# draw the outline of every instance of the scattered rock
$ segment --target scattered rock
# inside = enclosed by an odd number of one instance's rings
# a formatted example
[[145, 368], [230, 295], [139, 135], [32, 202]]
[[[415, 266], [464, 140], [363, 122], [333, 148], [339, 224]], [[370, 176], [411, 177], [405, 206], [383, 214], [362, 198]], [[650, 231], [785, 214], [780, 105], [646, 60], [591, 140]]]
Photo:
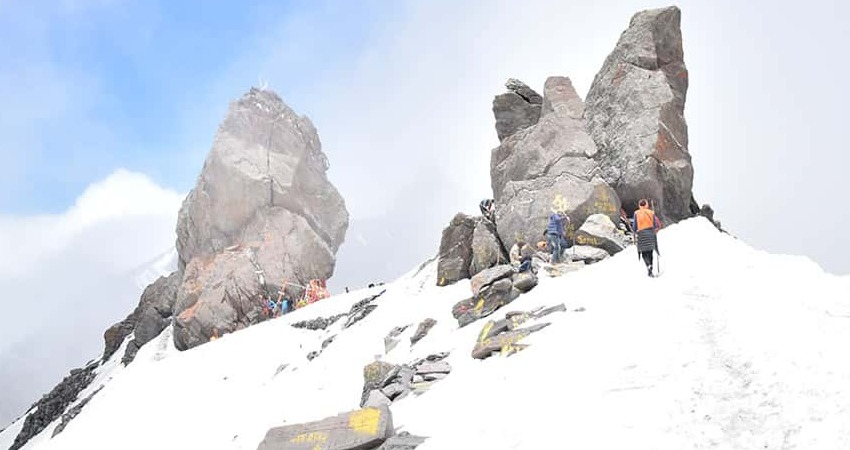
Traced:
[[601, 214], [593, 214], [586, 219], [575, 235], [575, 243], [579, 245], [595, 247], [603, 249], [611, 255], [618, 253], [624, 249], [627, 245], [624, 235], [618, 229], [608, 216]]
[[524, 83], [515, 79], [509, 79], [506, 84], [508, 92], [494, 97], [492, 109], [496, 120], [496, 129], [500, 142], [520, 130], [536, 124], [540, 120], [542, 97]]
[[506, 314], [506, 318], [498, 321], [488, 321], [482, 328], [475, 346], [472, 352], [472, 357], [478, 359], [485, 359], [489, 357], [495, 352], [500, 352], [504, 357], [528, 347], [518, 342], [530, 334], [541, 330], [550, 324], [548, 323], [534, 324], [525, 328], [519, 327], [526, 322], [536, 320], [555, 312], [563, 312], [567, 310], [563, 303], [549, 308], [540, 308], [531, 312], [513, 312]]
[[463, 327], [479, 319], [489, 315], [499, 308], [513, 301], [520, 295], [520, 291], [512, 286], [511, 278], [503, 278], [483, 288], [480, 292], [478, 296], [459, 302], [453, 307], [453, 315], [458, 321], [459, 327]]
[[[564, 210], [577, 228], [590, 214], [603, 213], [616, 221], [619, 217], [620, 202], [615, 192], [602, 179], [599, 164], [596, 160], [597, 147], [587, 130], [583, 116], [585, 106], [567, 77], [549, 77], [544, 88], [544, 108], [540, 119], [535, 125], [519, 131], [502, 141], [500, 146], [493, 150], [491, 158], [491, 185], [494, 195], [497, 232], [505, 248], [511, 248], [518, 238], [530, 243], [539, 241], [553, 210]], [[567, 232], [571, 239], [574, 229], [570, 227]]]
[[373, 390], [379, 389], [388, 384], [385, 380], [388, 376], [397, 367], [392, 364], [381, 361], [376, 361], [364, 367], [364, 385], [361, 397], [361, 402], [360, 407], [364, 406], [369, 397], [369, 393]]
[[390, 352], [399, 343], [400, 339], [399, 336], [411, 325], [405, 325], [405, 326], [393, 328], [390, 332], [384, 339], [385, 350], [385, 354]]
[[440, 246], [437, 273], [437, 286], [444, 286], [452, 284], [462, 279], [470, 278], [469, 270], [472, 260], [472, 240], [475, 227], [475, 219], [459, 212], [443, 231]]
[[335, 322], [343, 317], [347, 317], [347, 314], [340, 314], [332, 316], [326, 318], [320, 317], [313, 319], [297, 322], [292, 324], [291, 327], [306, 329], [315, 331], [318, 330], [324, 330]]
[[379, 293], [371, 296], [354, 304], [348, 314], [348, 318], [342, 329], [346, 329], [363, 319], [376, 309], [377, 305], [370, 304], [375, 300], [385, 293], [386, 289]]
[[377, 389], [374, 389], [369, 392], [364, 407], [384, 407], [389, 406], [392, 402], [382, 391]]
[[60, 383], [31, 407], [32, 412], [25, 419], [22, 427], [9, 450], [17, 450], [23, 447], [33, 437], [39, 434], [53, 422], [61, 417], [70, 404], [76, 401], [78, 395], [94, 381], [97, 364], [93, 364], [83, 368], [74, 369]]
[[430, 374], [435, 373], [447, 373], [451, 372], [451, 367], [446, 361], [442, 361], [423, 363], [416, 367], [416, 373], [420, 375]]
[[215, 328], [223, 334], [261, 321], [262, 295], [273, 295], [282, 287], [274, 283], [286, 280], [306, 286], [310, 279], [327, 279], [333, 274], [336, 252], [343, 240], [348, 226], [348, 216], [343, 199], [327, 177], [328, 164], [315, 128], [308, 118], [298, 115], [271, 91], [253, 89], [231, 105], [227, 115], [220, 127], [195, 187], [187, 196], [178, 214], [177, 234], [178, 268], [182, 278], [173, 312], [175, 317], [174, 341], [177, 348], [183, 350], [208, 342]]
[[656, 202], [655, 209], [665, 223], [672, 223], [690, 216], [690, 202], [692, 195], [693, 168], [688, 150], [687, 125], [683, 114], [688, 84], [688, 73], [683, 58], [683, 49], [680, 25], [680, 11], [676, 6], [639, 12], [633, 16], [628, 27], [621, 35], [617, 44], [594, 79], [586, 99], [587, 127], [599, 150], [599, 159], [603, 177], [614, 188], [627, 211], [636, 209], [640, 198], [651, 198]]
[[319, 448], [323, 450], [362, 450], [376, 448], [393, 435], [394, 431], [391, 413], [388, 408], [364, 408], [313, 422], [279, 427], [270, 429], [263, 440], [258, 446], [258, 450], [307, 450]]
[[384, 404], [386, 398], [391, 403], [402, 399], [411, 394], [418, 395], [426, 391], [433, 383], [446, 377], [451, 371], [451, 366], [444, 359], [450, 354], [446, 352], [430, 355], [425, 358], [419, 359], [410, 364], [393, 365], [383, 362], [374, 362], [364, 367], [364, 384], [361, 399], [362, 405]]
[[436, 325], [437, 321], [431, 318], [427, 318], [422, 322], [420, 323], [415, 333], [411, 338], [411, 345], [414, 345], [426, 336], [429, 331]]
[[505, 264], [509, 262], [507, 254], [497, 234], [495, 225], [491, 222], [483, 217], [477, 218], [472, 238], [472, 259], [469, 271], [470, 275], [474, 275], [484, 270], [499, 264]]

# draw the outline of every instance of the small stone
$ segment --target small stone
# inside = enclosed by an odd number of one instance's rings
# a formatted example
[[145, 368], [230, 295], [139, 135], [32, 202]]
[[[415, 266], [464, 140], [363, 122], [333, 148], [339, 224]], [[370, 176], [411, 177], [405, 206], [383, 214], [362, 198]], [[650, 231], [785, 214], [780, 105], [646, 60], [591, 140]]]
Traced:
[[451, 367], [449, 363], [445, 361], [437, 361], [439, 362], [428, 363], [422, 364], [416, 368], [416, 373], [422, 375], [434, 373], [447, 373], [451, 372]]

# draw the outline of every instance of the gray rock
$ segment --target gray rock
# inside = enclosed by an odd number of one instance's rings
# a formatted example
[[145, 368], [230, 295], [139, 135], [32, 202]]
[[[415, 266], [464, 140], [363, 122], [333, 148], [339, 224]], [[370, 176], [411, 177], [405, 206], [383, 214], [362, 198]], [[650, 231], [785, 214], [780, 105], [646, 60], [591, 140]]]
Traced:
[[617, 44], [594, 79], [586, 100], [586, 116], [589, 130], [600, 151], [600, 162], [604, 177], [615, 189], [627, 211], [636, 210], [638, 199], [649, 198], [655, 201], [655, 209], [666, 223], [674, 222], [690, 216], [689, 206], [692, 195], [693, 168], [688, 150], [688, 138], [684, 110], [688, 81], [688, 73], [684, 62], [679, 10], [676, 6], [639, 12], [633, 16], [628, 28], [622, 33]]
[[512, 276], [513, 287], [520, 291], [522, 293], [528, 292], [536, 286], [538, 282], [538, 278], [534, 273], [530, 271], [525, 272], [517, 273]]
[[54, 437], [61, 433], [65, 428], [82, 410], [87, 404], [104, 386], [100, 386], [93, 392], [74, 406], [61, 416], [61, 421], [54, 429], [50, 437]]
[[409, 433], [403, 432], [389, 438], [379, 447], [375, 450], [415, 450], [420, 445], [425, 442], [426, 438], [417, 436], [410, 435]]
[[388, 375], [396, 369], [395, 365], [381, 361], [376, 361], [365, 366], [363, 374], [364, 378], [364, 384], [362, 392], [360, 407], [364, 406], [371, 391], [378, 390], [383, 387]]
[[431, 318], [427, 318], [420, 323], [415, 333], [411, 338], [411, 345], [414, 345], [426, 336], [433, 326], [438, 322]]
[[603, 249], [611, 255], [618, 253], [624, 249], [627, 245], [624, 235], [618, 229], [608, 216], [601, 214], [595, 214], [588, 217], [576, 233], [575, 238], [575, 244], [580, 245], [590, 246]]
[[518, 94], [513, 92], [508, 92], [495, 97], [492, 104], [493, 113], [496, 119], [496, 128], [498, 136], [501, 142], [518, 131], [534, 125], [538, 122], [541, 114], [541, 104], [532, 104], [528, 102]]
[[581, 261], [587, 264], [591, 264], [608, 258], [610, 255], [607, 251], [601, 248], [584, 245], [576, 245], [568, 250], [567, 255], [573, 261]]
[[385, 396], [391, 400], [394, 399], [404, 392], [404, 391], [409, 389], [408, 387], [404, 386], [400, 383], [394, 382], [382, 388], [381, 391]]
[[434, 373], [428, 373], [423, 375], [423, 380], [428, 382], [441, 380], [447, 377], [449, 373], [442, 373], [436, 372]]
[[309, 119], [297, 115], [272, 92], [253, 89], [233, 104], [219, 129], [196, 185], [184, 201], [178, 215], [177, 242], [179, 269], [183, 276], [175, 307], [175, 345], [180, 349], [190, 348], [208, 341], [213, 328], [226, 333], [259, 321], [260, 293], [275, 294], [284, 280], [304, 285], [311, 279], [327, 279], [334, 273], [335, 253], [342, 242], [348, 225], [348, 215], [342, 198], [326, 177], [328, 165], [315, 129]]
[[95, 377], [94, 371], [99, 365], [92, 364], [84, 368], [73, 369], [62, 381], [30, 408], [32, 412], [25, 417], [21, 430], [8, 450], [17, 450], [23, 447], [31, 439], [40, 433], [56, 420], [63, 416], [70, 405], [77, 400], [78, 395], [91, 384]]
[[318, 330], [324, 330], [331, 325], [341, 318], [347, 316], [347, 314], [340, 314], [332, 316], [326, 318], [320, 317], [313, 319], [297, 322], [291, 325], [292, 327], [306, 329], [315, 331]]
[[258, 446], [258, 450], [312, 450], [318, 448], [325, 450], [363, 450], [372, 449], [381, 445], [393, 434], [394, 430], [391, 413], [386, 407], [380, 408], [366, 408], [349, 412], [314, 422], [278, 427], [270, 429], [263, 440]]
[[471, 279], [472, 296], [478, 296], [481, 290], [499, 280], [511, 277], [515, 272], [513, 267], [509, 264], [503, 264], [482, 271], [474, 275]]
[[[574, 224], [581, 224], [591, 214], [604, 213], [614, 220], [619, 218], [620, 201], [615, 192], [602, 179], [599, 165], [595, 158], [598, 148], [587, 131], [583, 117], [584, 106], [569, 79], [564, 77], [551, 77], [546, 82], [544, 94], [544, 111], [538, 123], [507, 138], [491, 154], [491, 183], [496, 203], [495, 214], [498, 234], [505, 248], [511, 248], [518, 238], [530, 243], [539, 241], [553, 210], [564, 210]], [[571, 238], [574, 229], [567, 231]]]
[[491, 222], [483, 217], [479, 217], [476, 221], [472, 239], [472, 259], [469, 272], [473, 276], [481, 271], [500, 264], [505, 264], [509, 262], [507, 254], [504, 249], [498, 236], [495, 225]]
[[405, 326], [393, 328], [388, 335], [384, 337], [385, 353], [389, 353], [392, 349], [396, 347], [400, 340], [399, 337], [410, 325]]
[[449, 363], [445, 361], [436, 361], [438, 362], [428, 363], [422, 364], [416, 367], [416, 373], [422, 375], [434, 373], [451, 373], [451, 367]]
[[377, 308], [377, 305], [371, 304], [387, 291], [383, 290], [379, 293], [371, 296], [354, 304], [350, 310], [346, 322], [343, 327], [343, 329], [347, 329], [356, 323], [362, 320]]
[[510, 78], [506, 81], [505, 86], [509, 91], [518, 95], [523, 98], [523, 100], [531, 104], [539, 105], [543, 102], [543, 98], [526, 84], [518, 79]]
[[453, 315], [458, 321], [460, 327], [463, 327], [481, 318], [488, 316], [503, 306], [508, 304], [514, 300], [520, 295], [520, 291], [513, 287], [511, 280], [507, 277], [496, 281], [486, 287], [482, 288], [478, 296], [457, 303], [453, 308]]
[[470, 277], [469, 270], [472, 260], [472, 240], [475, 227], [475, 219], [459, 212], [452, 220], [448, 226], [443, 230], [439, 252], [437, 286], [445, 286]]
[[368, 395], [364, 407], [384, 407], [388, 406], [393, 402], [386, 395], [379, 390], [371, 390]]

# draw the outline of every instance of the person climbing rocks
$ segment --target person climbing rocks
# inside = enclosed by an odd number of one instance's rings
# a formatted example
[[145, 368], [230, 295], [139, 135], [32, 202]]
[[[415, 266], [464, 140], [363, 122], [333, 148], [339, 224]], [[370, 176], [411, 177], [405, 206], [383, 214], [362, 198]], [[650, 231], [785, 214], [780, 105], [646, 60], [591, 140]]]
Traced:
[[495, 222], [494, 211], [494, 199], [483, 199], [479, 204], [479, 208], [483, 216], [491, 222]]
[[516, 267], [521, 263], [521, 249], [527, 245], [522, 238], [518, 238], [515, 244], [511, 248], [509, 254], [509, 259], [511, 264]]
[[662, 227], [661, 223], [653, 210], [649, 208], [649, 202], [645, 199], [639, 200], [639, 209], [635, 211], [632, 222], [632, 229], [636, 231], [637, 249], [640, 259], [642, 258], [646, 265], [648, 276], [653, 277], [653, 252], [658, 252], [657, 238], [656, 231]]
[[509, 253], [510, 263], [520, 272], [524, 272], [532, 269], [532, 259], [535, 254], [535, 250], [520, 237], [512, 247]]
[[546, 229], [547, 245], [551, 253], [550, 263], [557, 264], [561, 262], [562, 250], [562, 240], [564, 236], [564, 215], [553, 211], [549, 218], [549, 222]]

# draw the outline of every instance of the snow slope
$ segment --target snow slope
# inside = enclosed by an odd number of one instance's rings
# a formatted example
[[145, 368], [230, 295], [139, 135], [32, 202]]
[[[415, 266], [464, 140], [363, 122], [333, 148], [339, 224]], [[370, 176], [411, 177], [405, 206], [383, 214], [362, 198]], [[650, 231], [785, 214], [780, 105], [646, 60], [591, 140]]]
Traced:
[[[363, 366], [383, 354], [383, 339], [392, 328], [431, 317], [439, 322], [412, 350], [407, 344], [415, 326], [404, 332], [402, 342], [382, 359], [400, 364], [434, 352], [451, 351], [452, 373], [421, 396], [404, 398], [392, 405], [395, 427], [431, 438], [419, 449], [530, 449], [581, 448], [682, 449], [687, 448], [850, 449], [850, 362], [845, 348], [850, 339], [850, 277], [830, 276], [806, 258], [766, 254], [718, 232], [704, 219], [690, 219], [661, 231], [662, 278], [648, 279], [632, 248], [586, 269], [557, 278], [542, 278], [539, 286], [489, 318], [499, 319], [508, 311], [565, 303], [569, 310], [545, 317], [553, 325], [523, 340], [532, 346], [516, 355], [474, 361], [469, 354], [485, 319], [459, 330], [451, 315], [451, 305], [469, 295], [469, 281], [446, 287], [435, 287], [436, 263], [431, 263], [387, 286], [340, 295], [180, 354], [173, 348], [169, 330], [142, 348], [129, 368], [107, 363], [98, 376], [105, 386], [59, 436], [49, 440], [44, 433], [26, 449], [255, 449], [269, 427], [313, 420], [357, 408], [361, 393]], [[345, 331], [339, 322], [326, 331], [294, 329], [289, 323], [348, 311], [351, 304], [386, 287], [374, 313]], [[318, 358], [308, 362], [306, 355], [333, 334], [339, 335]], [[0, 449], [11, 445], [19, 422], [0, 434]]]

